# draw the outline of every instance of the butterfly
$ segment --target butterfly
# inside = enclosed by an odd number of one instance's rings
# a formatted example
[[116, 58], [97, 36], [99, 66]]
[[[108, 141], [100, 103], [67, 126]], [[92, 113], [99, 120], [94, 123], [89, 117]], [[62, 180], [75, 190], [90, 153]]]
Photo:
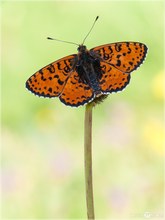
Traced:
[[117, 42], [98, 46], [88, 50], [84, 44], [78, 45], [78, 54], [69, 55], [54, 62], [44, 67], [31, 76], [26, 82], [26, 88], [36, 95], [46, 97], [59, 97], [60, 101], [66, 105], [70, 106], [75, 107], [81, 106], [90, 102], [99, 97], [115, 92], [123, 90], [129, 83], [130, 79], [130, 73], [135, 70], [141, 65], [145, 58], [147, 53], [147, 47], [145, 44], [138, 42]]

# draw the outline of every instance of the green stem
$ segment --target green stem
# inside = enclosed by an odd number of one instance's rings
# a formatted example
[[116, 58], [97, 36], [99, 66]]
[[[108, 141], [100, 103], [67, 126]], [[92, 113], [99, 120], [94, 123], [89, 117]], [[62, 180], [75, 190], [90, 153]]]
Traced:
[[88, 219], [92, 220], [95, 219], [94, 212], [93, 193], [92, 174], [92, 113], [93, 103], [89, 104], [87, 104], [85, 110], [85, 115], [84, 134], [84, 156], [85, 174], [85, 179], [86, 191], [86, 195], [87, 213]]

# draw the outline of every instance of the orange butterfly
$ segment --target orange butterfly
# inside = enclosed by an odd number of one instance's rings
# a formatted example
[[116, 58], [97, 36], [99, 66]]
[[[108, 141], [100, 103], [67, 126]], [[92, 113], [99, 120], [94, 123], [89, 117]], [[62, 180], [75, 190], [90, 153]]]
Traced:
[[[33, 93], [39, 96], [48, 97], [58, 97], [65, 105], [74, 106], [78, 107], [85, 104], [90, 102], [96, 98], [110, 93], [119, 91], [126, 87], [130, 80], [130, 73], [139, 67], [144, 60], [146, 56], [147, 51], [147, 47], [145, 44], [137, 42], [118, 42], [100, 46], [87, 50], [86, 46], [82, 44], [78, 46], [78, 54], [69, 55], [54, 62], [44, 67], [34, 74], [28, 79], [26, 83], [26, 87]], [[88, 34], [89, 34], [94, 25], [93, 25]], [[99, 18], [97, 17], [95, 21]]]

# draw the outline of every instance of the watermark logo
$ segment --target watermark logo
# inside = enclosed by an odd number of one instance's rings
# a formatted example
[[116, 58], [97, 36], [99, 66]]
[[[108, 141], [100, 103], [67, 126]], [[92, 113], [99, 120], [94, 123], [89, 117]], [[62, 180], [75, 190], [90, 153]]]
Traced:
[[131, 214], [132, 219], [133, 218], [138, 218], [136, 217], [140, 218], [138, 217], [145, 219], [163, 219], [164, 217], [163, 213], [154, 213], [149, 211], [145, 211], [147, 212], [141, 213]]

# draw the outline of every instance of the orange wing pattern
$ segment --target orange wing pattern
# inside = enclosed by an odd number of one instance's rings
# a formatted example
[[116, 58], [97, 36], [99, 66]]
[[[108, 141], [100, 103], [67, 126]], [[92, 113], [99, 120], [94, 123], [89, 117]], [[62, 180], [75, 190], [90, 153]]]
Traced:
[[145, 58], [147, 52], [147, 48], [144, 44], [136, 42], [120, 42], [118, 43], [108, 44], [96, 47], [88, 51], [85, 46], [81, 45], [78, 47], [79, 51], [78, 55], [74, 54], [63, 58], [56, 61], [46, 66], [31, 76], [26, 82], [26, 86], [30, 91], [39, 96], [48, 97], [58, 97], [64, 104], [72, 106], [80, 106], [92, 101], [95, 97], [106, 96], [103, 94], [120, 91], [127, 86], [130, 80], [130, 73], [138, 67], [142, 63]]
[[62, 102], [67, 105], [73, 106], [77, 106], [84, 105], [84, 104], [89, 102], [90, 100], [91, 102], [94, 97], [94, 93], [90, 86], [86, 84], [81, 81], [79, 76], [77, 72], [75, 71], [74, 73], [73, 71], [67, 82], [60, 96], [59, 97]]
[[101, 62], [102, 76], [100, 80], [99, 79], [99, 84], [102, 91], [107, 94], [108, 93], [120, 91], [125, 88], [128, 84], [130, 80], [130, 74], [126, 73], [124, 73], [121, 71], [115, 68], [115, 67], [104, 62]]
[[123, 72], [128, 73], [132, 72], [134, 70], [138, 67], [139, 67], [145, 58], [147, 52], [147, 48], [146, 45], [138, 42], [120, 42], [116, 43], [108, 44], [96, 47], [90, 50], [95, 52], [100, 56], [102, 60], [112, 65], [117, 69]]
[[76, 55], [71, 55], [66, 57], [65, 57], [54, 62], [46, 66], [34, 74], [27, 80], [26, 84], [26, 88], [27, 88], [33, 93], [39, 96], [48, 97], [56, 97], [60, 95], [72, 70], [72, 66], [74, 62], [74, 59]]

